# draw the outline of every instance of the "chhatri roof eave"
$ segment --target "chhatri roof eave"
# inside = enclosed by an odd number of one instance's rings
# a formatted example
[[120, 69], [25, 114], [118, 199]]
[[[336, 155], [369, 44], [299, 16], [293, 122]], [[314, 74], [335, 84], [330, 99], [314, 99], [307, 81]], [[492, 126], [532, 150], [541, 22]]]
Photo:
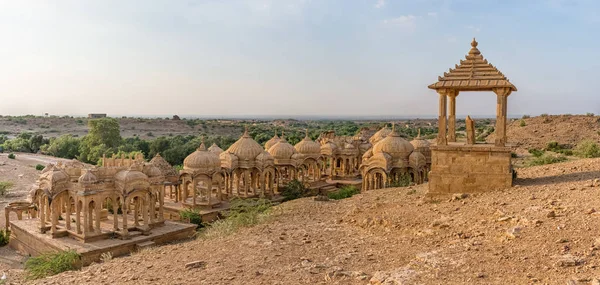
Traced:
[[510, 88], [512, 92], [518, 89], [494, 66], [486, 60], [477, 48], [478, 42], [473, 38], [470, 50], [465, 59], [460, 61], [460, 64], [455, 65], [455, 68], [445, 72], [443, 76], [439, 76], [437, 82], [428, 86], [428, 88], [437, 90], [440, 89], [448, 89], [462, 91], [492, 91], [497, 88]]

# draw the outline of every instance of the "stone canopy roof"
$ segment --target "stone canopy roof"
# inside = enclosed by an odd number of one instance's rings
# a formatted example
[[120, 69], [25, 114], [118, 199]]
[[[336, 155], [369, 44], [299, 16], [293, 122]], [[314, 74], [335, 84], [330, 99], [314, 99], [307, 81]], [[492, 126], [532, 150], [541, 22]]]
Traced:
[[443, 77], [438, 77], [438, 82], [427, 86], [431, 89], [452, 89], [462, 91], [491, 91], [495, 88], [509, 88], [513, 91], [517, 91], [517, 88], [494, 66], [485, 59], [477, 48], [478, 43], [474, 38], [470, 50], [465, 60], [461, 60], [459, 65], [455, 65], [455, 69], [450, 69], [449, 72], [444, 72]]

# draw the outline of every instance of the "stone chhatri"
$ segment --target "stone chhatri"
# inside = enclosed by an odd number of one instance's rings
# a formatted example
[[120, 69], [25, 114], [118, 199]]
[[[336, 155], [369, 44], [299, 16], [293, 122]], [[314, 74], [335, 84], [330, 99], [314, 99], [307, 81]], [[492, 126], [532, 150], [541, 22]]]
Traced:
[[455, 69], [450, 69], [449, 72], [444, 72], [443, 77], [438, 77], [438, 82], [427, 86], [431, 89], [459, 89], [462, 91], [492, 91], [493, 88], [510, 88], [513, 92], [518, 90], [506, 77], [503, 73], [485, 59], [477, 47], [478, 43], [474, 38], [471, 44], [471, 48], [465, 60], [461, 60], [459, 65], [455, 65]]

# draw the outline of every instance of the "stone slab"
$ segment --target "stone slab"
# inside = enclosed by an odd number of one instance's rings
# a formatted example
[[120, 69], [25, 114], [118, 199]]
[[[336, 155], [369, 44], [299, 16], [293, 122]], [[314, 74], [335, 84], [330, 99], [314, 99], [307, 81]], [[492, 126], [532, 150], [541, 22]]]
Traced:
[[69, 237], [53, 238], [48, 234], [42, 234], [39, 230], [39, 221], [36, 219], [27, 219], [21, 220], [11, 221], [11, 233], [10, 246], [20, 252], [34, 256], [49, 252], [55, 252], [67, 250], [74, 250], [81, 255], [83, 264], [87, 265], [95, 261], [98, 261], [103, 253], [110, 252], [115, 257], [129, 254], [137, 249], [137, 245], [152, 242], [158, 245], [178, 240], [186, 239], [192, 237], [195, 233], [195, 225], [171, 221], [165, 221], [163, 226], [153, 228], [150, 235], [138, 235], [126, 240], [116, 239], [107, 239], [85, 243], [81, 242]]

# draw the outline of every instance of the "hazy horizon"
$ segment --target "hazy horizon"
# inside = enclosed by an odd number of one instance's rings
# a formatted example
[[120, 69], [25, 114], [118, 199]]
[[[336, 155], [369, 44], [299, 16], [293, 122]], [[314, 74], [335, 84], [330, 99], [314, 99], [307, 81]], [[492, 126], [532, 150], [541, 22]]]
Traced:
[[[229, 118], [236, 117], [426, 117], [437, 117], [437, 94], [426, 87], [464, 58], [472, 38], [476, 36], [482, 54], [520, 89], [509, 97], [508, 114], [600, 113], [600, 100], [592, 84], [600, 74], [599, 40], [591, 35], [600, 28], [599, 2], [592, 0], [534, 0], [530, 1], [422, 0], [320, 1], [314, 0], [148, 1], [84, 1], [67, 0], [58, 2], [36, 1], [0, 1], [0, 31], [4, 39], [0, 49], [3, 61], [0, 69], [1, 115], [45, 114], [81, 114], [94, 113], [151, 115], [156, 114]], [[480, 117], [493, 117], [497, 106], [494, 93], [464, 92], [457, 97], [457, 113]]]

